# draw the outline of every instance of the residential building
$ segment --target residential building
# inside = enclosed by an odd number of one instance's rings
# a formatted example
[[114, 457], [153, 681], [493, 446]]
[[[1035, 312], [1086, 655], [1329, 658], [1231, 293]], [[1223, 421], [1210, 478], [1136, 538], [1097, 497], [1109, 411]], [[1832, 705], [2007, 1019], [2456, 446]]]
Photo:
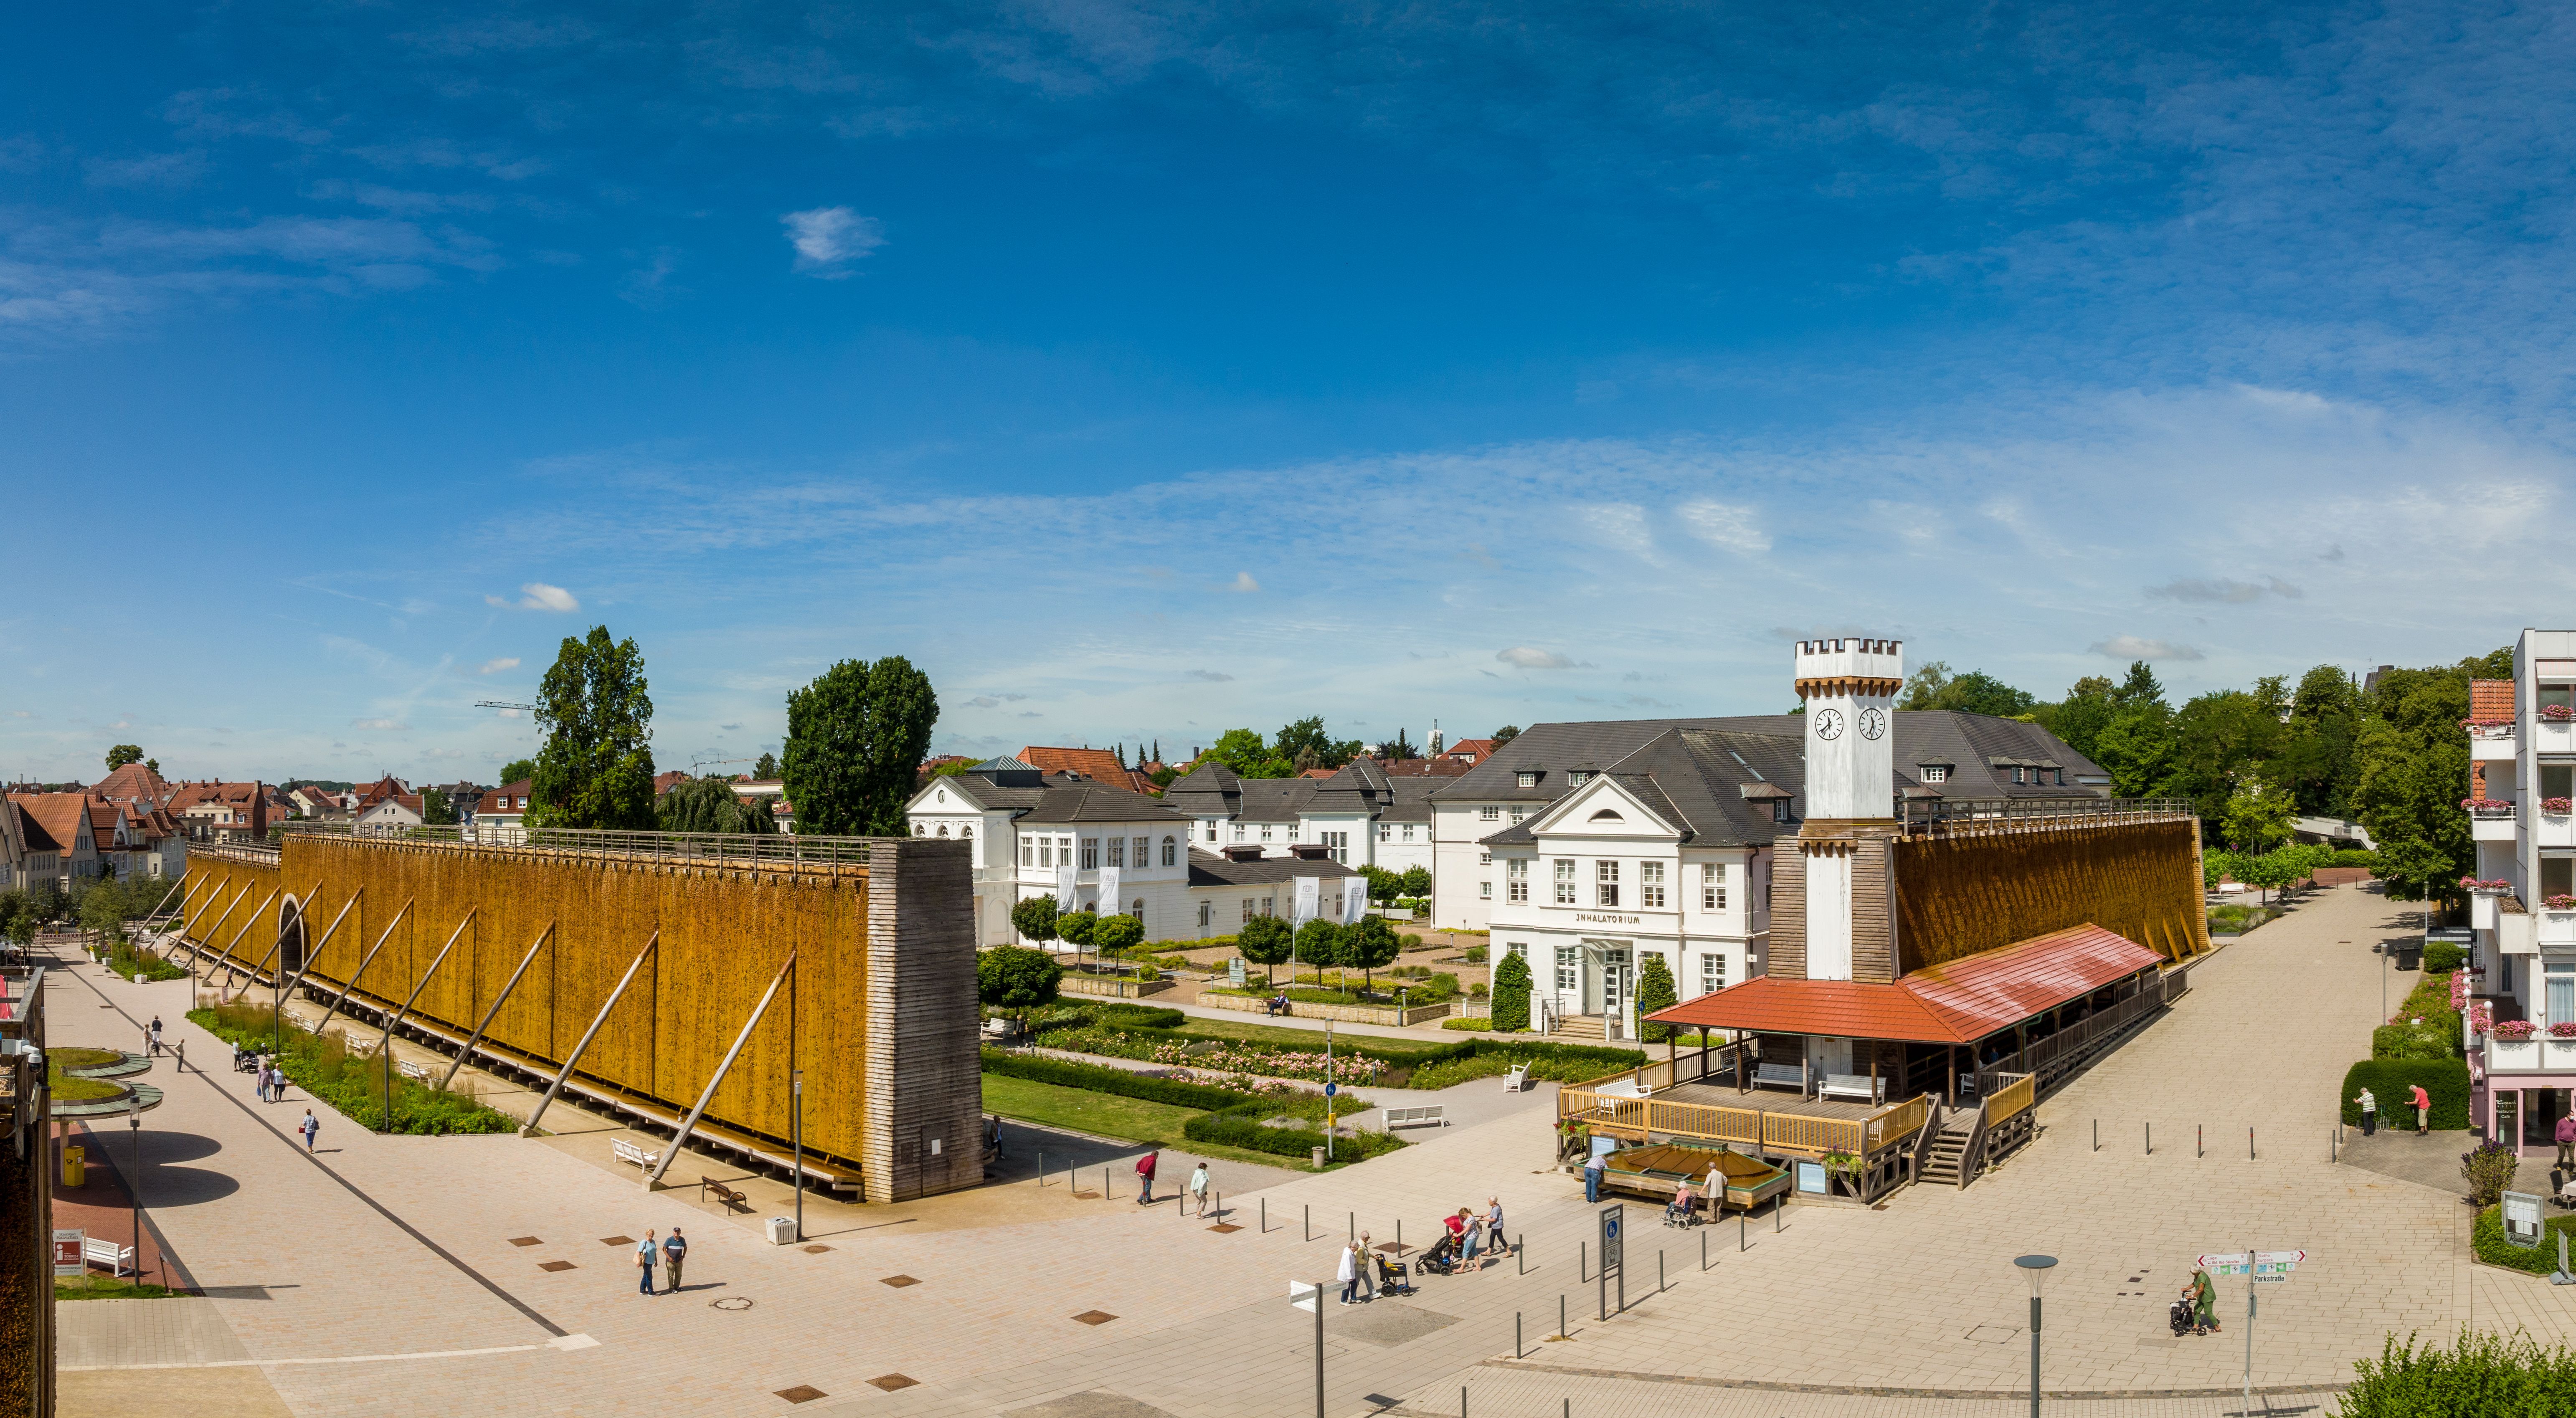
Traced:
[[197, 841], [265, 841], [271, 820], [268, 793], [265, 784], [255, 782], [194, 782], [179, 784], [166, 809], [187, 838]]
[[793, 833], [796, 829], [796, 820], [793, 805], [784, 797], [783, 781], [778, 779], [757, 779], [738, 777], [734, 784], [737, 796], [743, 799], [765, 798], [769, 799], [773, 819], [781, 833]]
[[2467, 810], [2476, 858], [2471, 900], [2474, 982], [2467, 1041], [2473, 1125], [2525, 1154], [2553, 1155], [2554, 1130], [2576, 1085], [2576, 812], [2576, 630], [2525, 629], [2516, 640], [2511, 681], [2472, 681], [2467, 731], [2471, 753]]
[[671, 770], [656, 775], [653, 780], [655, 797], [658, 797], [668, 793], [673, 788], [691, 780], [693, 775], [684, 770]]
[[1192, 821], [1191, 843], [1208, 852], [1250, 847], [1266, 856], [1289, 857], [1303, 847], [1319, 847], [1333, 861], [1353, 869], [1368, 866], [1399, 872], [1418, 866], [1434, 872], [1432, 796], [1452, 781], [1442, 778], [1393, 776], [1375, 759], [1355, 758], [1326, 778], [1246, 779], [1219, 761], [1204, 760], [1187, 776], [1176, 780], [1164, 791], [1163, 804]]
[[345, 820], [351, 813], [354, 794], [345, 791], [309, 784], [291, 788], [286, 795], [289, 805], [297, 815], [310, 820]]
[[61, 891], [70, 892], [75, 882], [98, 877], [103, 869], [90, 808], [94, 801], [84, 793], [11, 794], [9, 801], [16, 811], [25, 864], [20, 873], [30, 885], [50, 881]]
[[92, 795], [112, 801], [126, 803], [146, 810], [166, 806], [176, 790], [143, 762], [134, 762], [115, 769], [88, 790]]
[[1186, 940], [1233, 933], [1255, 914], [1293, 914], [1299, 878], [1316, 879], [1316, 910], [1339, 916], [1359, 878], [1350, 868], [1331, 860], [1320, 847], [1268, 860], [1256, 845], [1230, 855], [1192, 847], [1193, 821], [1158, 800], [1075, 773], [1047, 774], [1020, 759], [1003, 758], [980, 763], [967, 773], [934, 778], [907, 805], [908, 824], [913, 836], [958, 839], [970, 843], [978, 946], [1014, 943], [1010, 911], [1019, 901], [1052, 895], [1064, 911], [1122, 911], [1140, 918], [1149, 940]]
[[425, 824], [423, 795], [414, 793], [401, 793], [374, 798], [356, 812], [353, 818], [352, 831], [362, 835], [385, 836], [400, 835]]
[[521, 779], [480, 794], [473, 809], [470, 835], [478, 842], [501, 844], [516, 843], [525, 841], [524, 822], [531, 780]]
[[1483, 761], [1493, 753], [1496, 746], [1493, 739], [1464, 739], [1443, 749], [1435, 749], [1433, 757], [1456, 761], [1472, 766]]
[[1126, 768], [1112, 751], [1089, 748], [1026, 746], [1014, 757], [1048, 774], [1076, 774], [1093, 781], [1117, 786], [1151, 797], [1158, 791], [1147, 772]]
[[[1433, 922], [1445, 927], [1488, 929], [1492, 905], [1504, 888], [1494, 871], [1487, 838], [1533, 817], [1541, 808], [1591, 783], [1666, 733], [1679, 729], [1776, 739], [1799, 751], [1802, 715], [1760, 716], [1534, 724], [1464, 776], [1438, 785], [1430, 801], [1435, 844]], [[2099, 800], [2108, 788], [2109, 774], [2035, 724], [1949, 711], [1886, 711], [1893, 725], [1890, 803], [1907, 790], [1946, 813], [2021, 810], [2037, 802]]]
[[397, 777], [387, 775], [372, 783], [363, 785], [355, 790], [355, 801], [350, 804], [353, 813], [361, 812], [381, 801], [408, 793], [410, 789]]

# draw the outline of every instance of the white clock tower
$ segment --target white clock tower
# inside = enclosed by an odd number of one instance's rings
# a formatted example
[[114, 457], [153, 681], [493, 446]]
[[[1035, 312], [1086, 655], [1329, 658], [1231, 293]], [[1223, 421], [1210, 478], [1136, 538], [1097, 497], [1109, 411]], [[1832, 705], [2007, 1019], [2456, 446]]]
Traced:
[[[1891, 707], [1904, 682], [1900, 641], [1843, 637], [1797, 643], [1794, 676], [1805, 714], [1805, 822], [1796, 842], [1805, 908], [1798, 948], [1806, 979], [1893, 978], [1889, 943], [1886, 836], [1895, 827]], [[1870, 906], [1863, 921], [1863, 896]]]

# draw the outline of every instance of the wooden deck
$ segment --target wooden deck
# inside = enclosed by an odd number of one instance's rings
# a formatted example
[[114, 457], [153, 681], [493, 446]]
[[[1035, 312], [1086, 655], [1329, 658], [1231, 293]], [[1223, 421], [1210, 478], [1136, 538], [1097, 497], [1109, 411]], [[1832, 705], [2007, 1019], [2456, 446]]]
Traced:
[[1888, 1105], [1827, 1098], [1802, 1099], [1798, 1094], [1781, 1089], [1756, 1088], [1740, 1093], [1733, 1086], [1687, 1083], [1655, 1092], [1654, 1100], [1699, 1106], [1768, 1112], [1857, 1123], [1886, 1110]]
[[1757, 1091], [1737, 1094], [1732, 1088], [1685, 1082], [1659, 1089], [1650, 1098], [1603, 1092], [1593, 1085], [1570, 1085], [1559, 1091], [1559, 1117], [1583, 1123], [1592, 1132], [1642, 1143], [1664, 1138], [1729, 1145], [1770, 1156], [1822, 1158], [1838, 1152], [1873, 1160], [1912, 1139], [1928, 1121], [1928, 1105], [1922, 1097], [1874, 1107], [1836, 1100], [1804, 1100], [1786, 1093]]

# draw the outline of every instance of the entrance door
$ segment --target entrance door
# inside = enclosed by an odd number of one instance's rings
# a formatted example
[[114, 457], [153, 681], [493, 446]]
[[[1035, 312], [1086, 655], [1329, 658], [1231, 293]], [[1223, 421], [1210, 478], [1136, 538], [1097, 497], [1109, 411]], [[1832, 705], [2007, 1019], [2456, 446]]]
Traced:
[[1847, 1038], [1819, 1038], [1814, 1041], [1815, 1058], [1817, 1062], [1816, 1071], [1820, 1074], [1852, 1075], [1853, 1041]]
[[[2554, 1156], [2555, 1130], [2558, 1119], [2566, 1114], [2567, 1092], [2559, 1089], [2535, 1089], [2525, 1091], [2521, 1100], [2522, 1130], [2521, 1141], [2526, 1148], [2551, 1148]], [[2411, 1109], [2406, 1121], [2412, 1125]]]
[[[2491, 1139], [2515, 1148], [2519, 1153], [2520, 1123], [2520, 1091], [2498, 1089], [2491, 1095], [2494, 1113]], [[2383, 1117], [2393, 1117], [2394, 1113], [2384, 1113]]]

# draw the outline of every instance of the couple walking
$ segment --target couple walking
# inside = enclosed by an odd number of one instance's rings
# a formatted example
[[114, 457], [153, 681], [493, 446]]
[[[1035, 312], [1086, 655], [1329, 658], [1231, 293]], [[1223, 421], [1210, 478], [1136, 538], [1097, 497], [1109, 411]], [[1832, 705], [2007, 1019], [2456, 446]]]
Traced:
[[[1139, 1188], [1137, 1205], [1144, 1206], [1153, 1204], [1152, 1187], [1157, 1172], [1159, 1152], [1150, 1150], [1138, 1158], [1135, 1167]], [[1199, 1161], [1187, 1183], [1187, 1195], [1196, 1205], [1198, 1217], [1204, 1218], [1208, 1213], [1210, 1179], [1206, 1162]]]
[[688, 1247], [680, 1227], [675, 1225], [670, 1237], [657, 1243], [655, 1231], [649, 1229], [645, 1238], [636, 1245], [636, 1264], [640, 1273], [640, 1294], [655, 1295], [654, 1272], [657, 1260], [667, 1269], [667, 1286], [664, 1293], [677, 1293], [682, 1287], [682, 1275]]

